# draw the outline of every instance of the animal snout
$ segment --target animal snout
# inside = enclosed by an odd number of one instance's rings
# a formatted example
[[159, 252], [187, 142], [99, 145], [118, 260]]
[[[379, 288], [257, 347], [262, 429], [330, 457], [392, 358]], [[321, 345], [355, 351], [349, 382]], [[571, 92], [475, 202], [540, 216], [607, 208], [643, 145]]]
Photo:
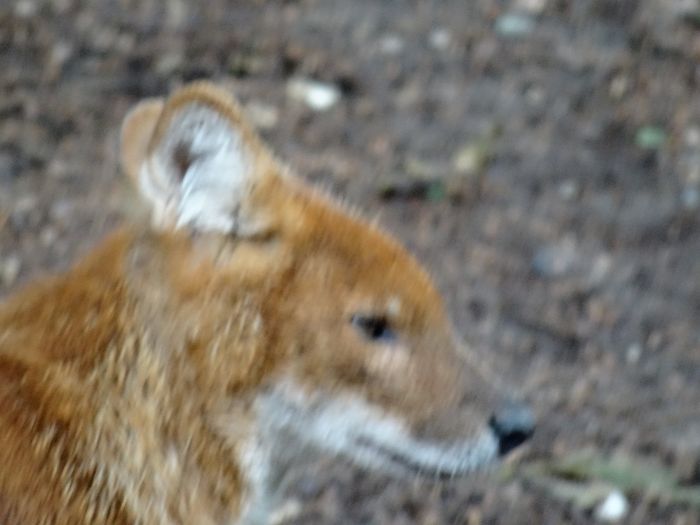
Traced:
[[499, 453], [502, 457], [526, 441], [532, 436], [535, 426], [535, 418], [530, 408], [521, 402], [509, 401], [494, 412], [489, 421], [489, 425], [497, 438], [499, 446]]

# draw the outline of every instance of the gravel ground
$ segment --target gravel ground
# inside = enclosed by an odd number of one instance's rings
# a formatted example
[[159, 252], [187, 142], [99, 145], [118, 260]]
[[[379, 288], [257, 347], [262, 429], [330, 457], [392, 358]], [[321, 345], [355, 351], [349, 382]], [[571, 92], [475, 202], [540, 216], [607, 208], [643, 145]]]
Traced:
[[[301, 174], [358, 204], [404, 241], [431, 268], [466, 341], [533, 402], [541, 422], [535, 439], [504, 472], [446, 486], [394, 482], [325, 458], [315, 460], [288, 482], [289, 497], [279, 516], [285, 523], [382, 524], [581, 524], [595, 522], [597, 500], [583, 503], [525, 474], [527, 465], [559, 461], [584, 448], [604, 457], [623, 453], [670, 470], [687, 491], [700, 486], [700, 4], [695, 0], [576, 0], [292, 1], [20, 0], [0, 3], [0, 296], [39, 273], [64, 268], [120, 219], [124, 183], [116, 165], [117, 129], [128, 107], [145, 96], [160, 95], [191, 79], [212, 78], [234, 89], [265, 138]], [[630, 489], [625, 524], [692, 524], [700, 522], [700, 507], [659, 498], [645, 490]]]

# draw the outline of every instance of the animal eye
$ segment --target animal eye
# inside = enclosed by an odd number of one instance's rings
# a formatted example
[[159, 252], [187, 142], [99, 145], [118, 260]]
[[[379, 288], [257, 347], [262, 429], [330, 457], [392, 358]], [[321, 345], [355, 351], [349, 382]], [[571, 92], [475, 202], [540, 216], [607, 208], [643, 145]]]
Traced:
[[372, 341], [379, 342], [390, 342], [396, 339], [396, 335], [392, 329], [388, 320], [385, 316], [376, 316], [370, 315], [356, 314], [351, 317], [351, 322], [356, 328], [362, 332], [365, 337]]

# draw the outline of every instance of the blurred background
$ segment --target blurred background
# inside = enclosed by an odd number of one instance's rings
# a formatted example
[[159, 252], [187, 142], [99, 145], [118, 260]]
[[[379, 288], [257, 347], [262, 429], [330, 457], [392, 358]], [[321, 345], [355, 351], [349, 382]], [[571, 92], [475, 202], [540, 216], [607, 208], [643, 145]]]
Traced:
[[126, 110], [140, 98], [163, 94], [192, 79], [213, 78], [236, 92], [261, 134], [298, 173], [357, 204], [405, 242], [434, 273], [464, 339], [511, 384], [522, 390], [538, 411], [540, 423], [535, 440], [514, 460], [489, 476], [445, 486], [394, 481], [364, 473], [341, 462], [320, 459], [289, 481], [286, 502], [276, 515], [279, 523], [359, 524], [579, 524], [601, 522], [643, 524], [697, 524], [700, 519], [700, 0], [546, 0], [324, 1], [4, 0], [0, 5], [0, 296], [42, 272], [64, 268], [120, 219], [123, 181], [117, 166], [117, 132]]

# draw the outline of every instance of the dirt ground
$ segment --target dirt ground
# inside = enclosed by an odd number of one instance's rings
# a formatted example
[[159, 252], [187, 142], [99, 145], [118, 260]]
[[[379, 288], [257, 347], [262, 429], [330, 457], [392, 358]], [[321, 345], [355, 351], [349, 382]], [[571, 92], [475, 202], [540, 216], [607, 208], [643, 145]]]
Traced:
[[[525, 474], [524, 466], [557, 461], [585, 448], [604, 458], [621, 453], [657, 463], [678, 478], [679, 487], [697, 490], [700, 480], [700, 4], [695, 0], [580, 0], [288, 1], [4, 0], [0, 5], [0, 296], [42, 272], [64, 268], [120, 219], [122, 181], [116, 163], [117, 129], [128, 107], [140, 98], [164, 93], [192, 78], [216, 78], [236, 91], [266, 139], [304, 177], [324, 185], [376, 216], [429, 266], [445, 294], [464, 339], [509, 382], [521, 389], [536, 408], [540, 423], [535, 439], [503, 473], [439, 487], [372, 476], [341, 462], [319, 459], [290, 481], [285, 523], [382, 524], [582, 524], [596, 521], [595, 503], [582, 503]], [[660, 498], [638, 487], [626, 491], [630, 507], [624, 522], [638, 524], [700, 524], [700, 506]], [[306, 80], [321, 81], [329, 107], [314, 109], [301, 99]]]

